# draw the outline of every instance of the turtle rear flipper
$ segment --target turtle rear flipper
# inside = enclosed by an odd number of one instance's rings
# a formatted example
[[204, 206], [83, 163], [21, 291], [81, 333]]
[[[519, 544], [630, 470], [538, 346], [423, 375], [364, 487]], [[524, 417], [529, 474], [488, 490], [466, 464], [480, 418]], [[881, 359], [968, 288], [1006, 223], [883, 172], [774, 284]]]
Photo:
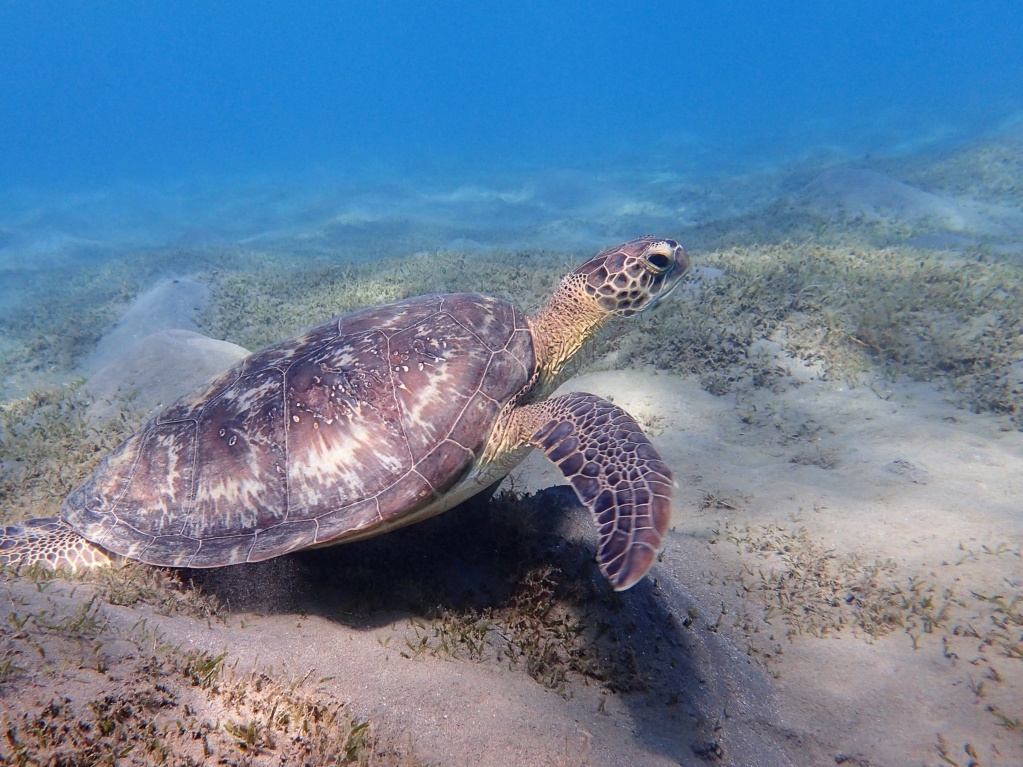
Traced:
[[86, 540], [65, 522], [57, 518], [29, 519], [22, 524], [0, 528], [0, 567], [11, 567], [16, 568], [40, 564], [50, 569], [66, 569], [72, 571], [110, 566], [114, 560], [108, 552]]
[[518, 412], [528, 444], [541, 449], [561, 470], [583, 504], [592, 512], [598, 532], [597, 564], [616, 591], [628, 589], [645, 575], [655, 560], [670, 521], [670, 499], [673, 483], [671, 472], [639, 426], [628, 413], [602, 398], [586, 393], [573, 393], [523, 407]]

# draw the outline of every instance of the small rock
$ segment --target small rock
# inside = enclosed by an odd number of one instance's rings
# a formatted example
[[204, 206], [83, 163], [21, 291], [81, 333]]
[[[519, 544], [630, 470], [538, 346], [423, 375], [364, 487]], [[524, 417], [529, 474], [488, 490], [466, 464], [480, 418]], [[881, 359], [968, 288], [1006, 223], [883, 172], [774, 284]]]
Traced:
[[925, 485], [930, 481], [930, 474], [925, 470], [904, 459], [896, 459], [885, 465], [886, 470], [892, 473], [903, 477], [916, 484]]

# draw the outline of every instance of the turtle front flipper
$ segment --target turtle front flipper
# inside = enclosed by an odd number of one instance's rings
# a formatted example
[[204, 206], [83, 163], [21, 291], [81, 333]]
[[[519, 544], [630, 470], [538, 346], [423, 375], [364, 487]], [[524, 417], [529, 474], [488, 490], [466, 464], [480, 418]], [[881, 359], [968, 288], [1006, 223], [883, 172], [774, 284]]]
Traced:
[[625, 590], [636, 584], [648, 571], [659, 553], [671, 516], [670, 499], [673, 483], [671, 471], [638, 425], [628, 413], [602, 398], [586, 393], [573, 393], [519, 408], [515, 415], [519, 420], [519, 433], [525, 443], [541, 449], [561, 470], [583, 504], [592, 511], [598, 532], [597, 564], [616, 591]]
[[65, 569], [72, 571], [111, 566], [115, 562], [111, 554], [83, 538], [67, 523], [57, 518], [29, 519], [19, 525], [0, 528], [0, 567], [14, 567], [41, 565], [52, 570]]

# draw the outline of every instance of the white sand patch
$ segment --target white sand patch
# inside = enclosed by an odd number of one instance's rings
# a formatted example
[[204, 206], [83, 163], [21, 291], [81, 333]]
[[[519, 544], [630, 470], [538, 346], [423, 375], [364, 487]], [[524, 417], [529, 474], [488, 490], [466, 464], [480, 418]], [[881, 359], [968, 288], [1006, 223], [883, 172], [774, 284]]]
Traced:
[[195, 317], [203, 308], [208, 300], [208, 288], [203, 284], [187, 277], [163, 280], [136, 298], [112, 330], [101, 339], [95, 351], [81, 367], [86, 374], [94, 373], [112, 362], [134, 344], [149, 335], [163, 330], [196, 330]]
[[138, 339], [86, 380], [85, 388], [94, 400], [89, 415], [101, 421], [114, 417], [126, 406], [141, 414], [151, 414], [169, 405], [179, 397], [211, 379], [248, 355], [248, 351], [236, 344], [215, 340], [189, 330], [161, 330]]
[[[944, 392], [926, 384], [902, 383], [851, 388], [816, 380], [777, 394], [762, 390], [714, 398], [691, 380], [649, 372], [600, 372], [574, 379], [567, 387], [609, 396], [647, 426], [678, 481], [674, 531], [652, 576], [696, 600], [701, 614], [713, 618], [724, 603], [728, 608], [726, 637], [740, 650], [748, 643], [768, 653], [780, 717], [807, 747], [820, 748], [830, 764], [840, 755], [866, 759], [863, 764], [916, 764], [937, 762], [937, 733], [948, 741], [965, 764], [964, 743], [973, 743], [984, 764], [1023, 764], [1023, 743], [986, 705], [1017, 719], [1023, 714], [1023, 663], [980, 638], [961, 635], [972, 625], [984, 636], [994, 628], [986, 601], [973, 595], [1023, 595], [1023, 436], [995, 417], [974, 415], [953, 406]], [[885, 576], [908, 595], [914, 581], [932, 587], [936, 613], [951, 589], [947, 616], [929, 632], [914, 620], [877, 639], [848, 629], [820, 638], [807, 634], [786, 638], [787, 628], [777, 616], [763, 623], [763, 594], [742, 590], [757, 580], [756, 569], [782, 569], [785, 561], [774, 552], [762, 557], [746, 553], [722, 532], [727, 524], [738, 537], [747, 525], [755, 533], [775, 524], [791, 532], [805, 527], [806, 537], [840, 558], [855, 556], [862, 563], [891, 560], [894, 567]], [[535, 454], [514, 475], [518, 487], [531, 490], [559, 481], [556, 469]], [[1010, 622], [1005, 632], [1009, 643], [1020, 649], [1020, 626]], [[792, 752], [794, 763], [808, 763]]]
[[826, 220], [842, 217], [852, 220], [859, 219], [869, 222], [895, 222], [917, 227], [983, 236], [1020, 237], [1023, 232], [1023, 213], [1008, 206], [936, 194], [917, 188], [878, 171], [843, 167], [825, 171], [808, 184], [803, 192], [811, 210]]

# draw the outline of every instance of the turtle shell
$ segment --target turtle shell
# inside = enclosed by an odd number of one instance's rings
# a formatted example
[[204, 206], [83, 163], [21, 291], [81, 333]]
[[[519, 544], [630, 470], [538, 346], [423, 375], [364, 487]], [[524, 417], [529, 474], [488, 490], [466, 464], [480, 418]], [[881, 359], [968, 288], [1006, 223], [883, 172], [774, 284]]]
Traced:
[[262, 560], [292, 551], [385, 531], [441, 500], [477, 464], [501, 408], [526, 386], [534, 370], [534, 348], [525, 317], [508, 302], [472, 294], [450, 294], [420, 297], [351, 313], [323, 324], [255, 354], [172, 405], [120, 445], [64, 503], [61, 516], [82, 536], [116, 553], [153, 564], [202, 568]]

